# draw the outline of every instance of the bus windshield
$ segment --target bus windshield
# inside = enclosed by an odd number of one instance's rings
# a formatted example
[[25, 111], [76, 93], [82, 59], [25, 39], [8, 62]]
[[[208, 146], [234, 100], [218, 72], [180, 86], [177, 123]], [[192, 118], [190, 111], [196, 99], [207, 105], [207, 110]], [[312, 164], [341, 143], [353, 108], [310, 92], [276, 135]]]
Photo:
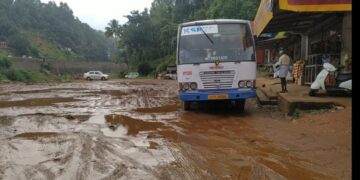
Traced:
[[236, 24], [217, 24], [189, 26], [185, 26], [181, 28], [179, 39], [179, 46], [178, 50], [179, 64], [204, 63], [217, 61], [224, 62], [251, 61], [255, 61], [255, 51], [250, 28], [249, 28], [248, 24], [242, 23]]

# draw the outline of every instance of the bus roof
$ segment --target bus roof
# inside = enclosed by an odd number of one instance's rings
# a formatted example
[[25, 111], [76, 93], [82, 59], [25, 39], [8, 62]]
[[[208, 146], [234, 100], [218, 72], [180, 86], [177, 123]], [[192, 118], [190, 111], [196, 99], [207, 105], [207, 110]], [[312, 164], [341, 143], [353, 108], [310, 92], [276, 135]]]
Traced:
[[230, 19], [211, 19], [209, 20], [203, 20], [188, 22], [180, 24], [179, 26], [188, 26], [202, 24], [206, 24], [223, 23], [250, 23], [250, 21], [246, 20]]

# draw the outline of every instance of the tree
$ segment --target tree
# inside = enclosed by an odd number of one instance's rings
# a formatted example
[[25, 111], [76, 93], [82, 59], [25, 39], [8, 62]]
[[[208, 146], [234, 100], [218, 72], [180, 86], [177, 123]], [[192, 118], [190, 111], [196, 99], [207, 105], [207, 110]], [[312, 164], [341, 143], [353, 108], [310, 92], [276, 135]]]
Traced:
[[108, 26], [104, 29], [106, 30], [105, 33], [106, 37], [111, 37], [115, 39], [115, 41], [116, 43], [120, 35], [120, 30], [121, 26], [120, 26], [118, 21], [114, 19], [112, 20], [108, 23]]
[[145, 76], [149, 74], [153, 69], [151, 67], [148, 63], [143, 63], [138, 66], [138, 70], [139, 74]]
[[46, 4], [38, 0], [0, 0], [0, 40], [7, 41], [13, 53], [23, 55], [21, 54], [36, 56], [40, 54], [49, 58], [58, 59], [63, 59], [67, 58], [80, 59], [83, 57], [89, 60], [108, 60], [107, 55], [107, 49], [111, 46], [111, 42], [101, 33], [90, 28], [90, 26], [80, 21], [74, 17], [71, 8], [65, 3], [60, 3], [58, 7], [54, 1], [50, 1]]
[[178, 24], [189, 21], [197, 20], [223, 18], [253, 20], [259, 4], [259, 0], [185, 0], [153, 0], [150, 10], [144, 9], [144, 11], [132, 11], [129, 15], [125, 16], [128, 20], [125, 24], [120, 26], [116, 20], [110, 21], [106, 30], [106, 37], [118, 38], [118, 45], [121, 50], [117, 57], [120, 62], [126, 62], [146, 69], [147, 65], [159, 62], [157, 66], [166, 66], [162, 63], [165, 59], [169, 59], [166, 65], [173, 64], [175, 60], [176, 44], [175, 46]]

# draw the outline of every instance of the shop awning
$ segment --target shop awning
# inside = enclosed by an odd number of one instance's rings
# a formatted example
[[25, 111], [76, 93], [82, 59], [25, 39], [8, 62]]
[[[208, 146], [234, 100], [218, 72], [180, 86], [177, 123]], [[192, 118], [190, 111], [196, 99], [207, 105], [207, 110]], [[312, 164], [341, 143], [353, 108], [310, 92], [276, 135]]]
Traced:
[[254, 20], [254, 25], [253, 25], [256, 36], [259, 36], [268, 23], [269, 23], [273, 16], [272, 7], [272, 1], [268, 0], [261, 0], [261, 2]]
[[279, 32], [275, 33], [262, 33], [256, 40], [256, 47], [259, 48], [275, 48], [279, 46], [284, 46], [285, 48], [288, 44], [292, 44], [298, 38], [297, 36], [287, 32]]
[[[352, 11], [352, 0], [261, 0], [254, 22], [255, 35], [258, 36], [263, 32], [265, 28], [272, 32], [298, 30], [300, 31], [307, 28], [311, 27], [315, 22], [319, 22], [319, 20], [326, 19], [327, 14], [332, 13], [344, 12], [348, 11]], [[281, 26], [281, 28], [277, 28], [273, 30], [268, 28], [269, 23], [271, 25]], [[315, 12], [323, 12], [321, 13], [313, 13]]]
[[265, 41], [271, 41], [278, 40], [282, 39], [287, 38], [286, 33], [287, 32], [280, 32], [276, 33], [277, 34], [273, 37], [268, 39], [262, 40]]

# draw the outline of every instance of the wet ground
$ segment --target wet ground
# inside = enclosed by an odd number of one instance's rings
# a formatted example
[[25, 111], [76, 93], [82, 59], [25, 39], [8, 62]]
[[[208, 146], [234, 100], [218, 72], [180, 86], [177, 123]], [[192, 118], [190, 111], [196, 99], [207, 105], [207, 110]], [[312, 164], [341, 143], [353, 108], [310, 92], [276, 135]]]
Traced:
[[31, 85], [19, 84], [0, 84], [0, 179], [351, 179], [351, 104], [345, 104], [343, 109], [335, 109], [317, 113], [309, 113], [295, 120], [284, 116], [275, 106], [262, 107], [257, 104], [255, 99], [246, 102], [246, 111], [240, 115], [230, 104], [220, 103], [194, 106], [194, 111], [184, 112], [177, 97], [177, 81], [141, 80], [116, 80], [107, 82], [97, 81], [88, 82], [80, 81], [71, 83]]

